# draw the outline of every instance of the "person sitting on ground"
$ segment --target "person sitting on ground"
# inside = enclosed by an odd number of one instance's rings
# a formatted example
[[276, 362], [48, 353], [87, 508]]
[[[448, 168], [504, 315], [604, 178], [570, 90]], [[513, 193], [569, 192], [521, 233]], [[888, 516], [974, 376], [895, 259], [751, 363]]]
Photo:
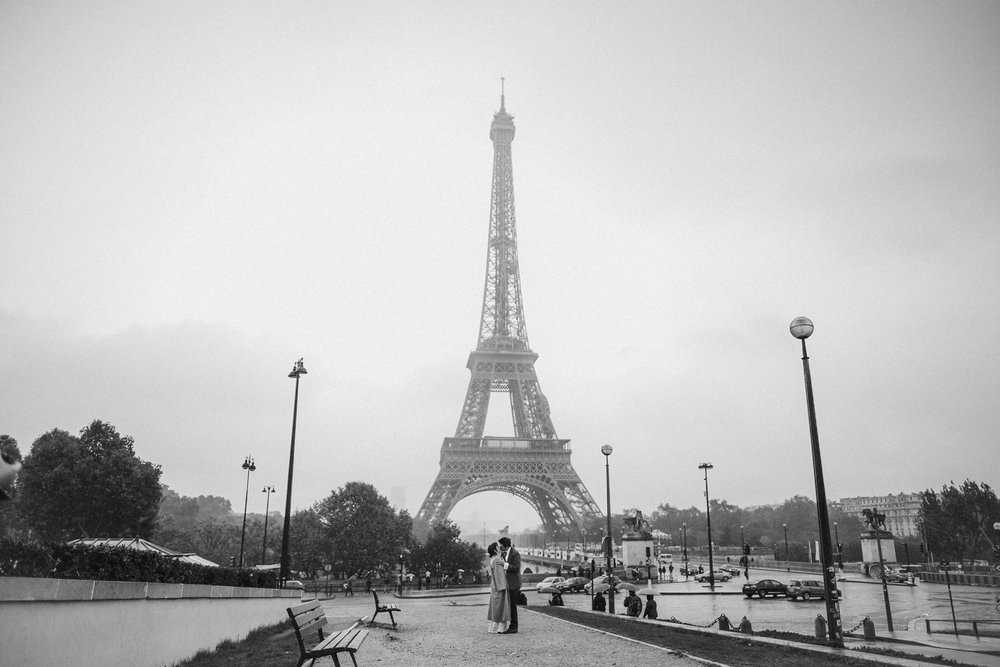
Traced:
[[624, 601], [627, 616], [639, 617], [642, 610], [642, 603], [636, 594], [634, 590], [630, 590]]
[[646, 594], [647, 601], [641, 618], [657, 619], [658, 617], [656, 603], [652, 594]]
[[603, 593], [598, 592], [594, 597], [592, 605], [593, 610], [602, 612], [606, 611], [606, 602]]
[[564, 604], [561, 593], [557, 591], [551, 594], [551, 598], [548, 603], [551, 606], [564, 606]]

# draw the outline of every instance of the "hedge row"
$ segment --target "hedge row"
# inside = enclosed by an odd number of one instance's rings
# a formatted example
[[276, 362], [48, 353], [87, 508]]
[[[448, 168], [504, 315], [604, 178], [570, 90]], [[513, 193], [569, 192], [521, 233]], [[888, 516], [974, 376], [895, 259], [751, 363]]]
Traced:
[[33, 542], [0, 538], [0, 576], [36, 577], [169, 583], [203, 584], [271, 588], [277, 587], [277, 573], [273, 571], [262, 572], [257, 570], [206, 566], [182, 562], [178, 559], [153, 552], [135, 550], [124, 547], [91, 546]]

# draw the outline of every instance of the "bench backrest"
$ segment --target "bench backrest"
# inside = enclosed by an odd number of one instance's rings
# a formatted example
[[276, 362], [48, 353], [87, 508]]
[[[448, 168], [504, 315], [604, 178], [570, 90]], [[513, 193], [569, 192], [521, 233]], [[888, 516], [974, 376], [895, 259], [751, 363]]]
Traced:
[[304, 653], [307, 649], [302, 635], [313, 631], [317, 631], [321, 640], [323, 636], [323, 628], [327, 623], [327, 619], [318, 599], [286, 609], [292, 623], [300, 649]]
[[379, 604], [379, 599], [377, 593], [374, 591], [372, 591], [372, 593], [374, 597], [374, 602], [377, 607]]

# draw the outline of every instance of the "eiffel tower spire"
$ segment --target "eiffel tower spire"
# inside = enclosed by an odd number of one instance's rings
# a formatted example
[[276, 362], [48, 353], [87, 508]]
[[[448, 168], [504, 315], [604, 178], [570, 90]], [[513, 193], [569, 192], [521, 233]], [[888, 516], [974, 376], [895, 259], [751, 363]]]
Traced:
[[[484, 295], [476, 349], [470, 353], [467, 366], [472, 374], [455, 436], [444, 440], [441, 453], [441, 469], [417, 516], [427, 521], [444, 520], [461, 498], [484, 491], [502, 491], [518, 496], [535, 508], [547, 530], [581, 532], [583, 520], [601, 516], [601, 512], [572, 467], [568, 440], [558, 439], [551, 420], [548, 402], [541, 390], [533, 365], [538, 356], [530, 349], [525, 324], [518, 260], [511, 149], [515, 133], [513, 116], [506, 112], [503, 89], [500, 110], [494, 114], [489, 135], [494, 147], [493, 175]], [[513, 438], [483, 437], [490, 397], [495, 393], [508, 393], [514, 429]]]

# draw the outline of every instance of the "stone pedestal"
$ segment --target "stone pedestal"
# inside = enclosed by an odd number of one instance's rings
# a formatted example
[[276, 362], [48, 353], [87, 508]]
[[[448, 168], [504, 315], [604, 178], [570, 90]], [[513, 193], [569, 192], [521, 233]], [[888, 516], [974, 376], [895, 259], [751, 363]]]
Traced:
[[653, 540], [640, 537], [636, 538], [631, 538], [627, 536], [622, 539], [623, 549], [623, 565], [627, 568], [643, 568], [643, 573], [646, 565], [649, 564], [654, 568], [658, 567], [656, 561], [653, 549]]
[[887, 531], [880, 530], [877, 538], [873, 531], [860, 536], [862, 553], [862, 560], [867, 563], [879, 563], [879, 541], [881, 544], [882, 558], [886, 564], [895, 564], [897, 561], [893, 535]]

